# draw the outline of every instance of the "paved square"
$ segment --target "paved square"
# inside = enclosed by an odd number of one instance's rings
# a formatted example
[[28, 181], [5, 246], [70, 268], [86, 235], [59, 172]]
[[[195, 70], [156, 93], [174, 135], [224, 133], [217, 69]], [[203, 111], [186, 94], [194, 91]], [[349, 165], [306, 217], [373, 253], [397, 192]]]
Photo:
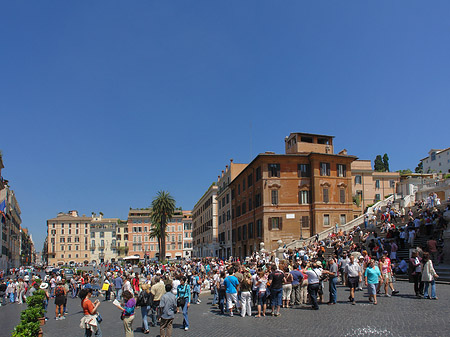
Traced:
[[[233, 317], [223, 316], [209, 304], [212, 298], [209, 294], [203, 294], [201, 305], [192, 305], [189, 311], [190, 329], [186, 332], [181, 329], [182, 315], [176, 314], [173, 336], [294, 336], [298, 335], [309, 336], [447, 336], [450, 329], [450, 309], [449, 304], [450, 286], [437, 284], [437, 293], [439, 297], [437, 301], [417, 299], [413, 296], [413, 285], [406, 282], [398, 282], [394, 285], [400, 291], [400, 295], [390, 298], [380, 297], [378, 306], [370, 305], [365, 291], [356, 293], [357, 305], [353, 306], [347, 302], [348, 292], [345, 287], [338, 286], [338, 304], [333, 306], [321, 305], [319, 311], [313, 311], [306, 307], [300, 307], [293, 309], [282, 309], [280, 317], [269, 317], [261, 318], [249, 317], [243, 318], [237, 315]], [[69, 299], [67, 320], [61, 321], [54, 321], [54, 301], [49, 304], [49, 320], [43, 328], [45, 336], [51, 337], [72, 336], [83, 336], [83, 331], [78, 327], [82, 316], [79, 299]], [[101, 325], [104, 337], [125, 336], [119, 311], [109, 302], [102, 302], [100, 308], [103, 320]], [[2, 319], [18, 317], [18, 305], [15, 304], [0, 308]], [[133, 324], [136, 336], [144, 336], [140, 329], [142, 322], [140, 308], [137, 308], [137, 313]], [[159, 327], [152, 327], [149, 336], [159, 336]], [[0, 336], [10, 336], [10, 330], [1, 328]], [[324, 301], [328, 301], [328, 291], [324, 295]], [[328, 286], [325, 282], [325, 291]]]

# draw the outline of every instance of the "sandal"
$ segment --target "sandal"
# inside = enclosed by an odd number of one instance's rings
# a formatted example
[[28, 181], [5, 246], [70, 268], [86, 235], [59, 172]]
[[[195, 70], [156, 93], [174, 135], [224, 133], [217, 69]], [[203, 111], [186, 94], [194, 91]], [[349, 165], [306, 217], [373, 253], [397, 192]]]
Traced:
[[259, 315], [255, 315], [255, 319], [256, 318], [262, 317]]

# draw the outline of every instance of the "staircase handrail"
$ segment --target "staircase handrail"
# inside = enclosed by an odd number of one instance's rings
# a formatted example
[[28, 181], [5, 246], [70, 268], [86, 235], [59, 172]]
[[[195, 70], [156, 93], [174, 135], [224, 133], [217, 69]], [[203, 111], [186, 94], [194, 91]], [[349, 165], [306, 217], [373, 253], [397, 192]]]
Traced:
[[[376, 203], [370, 207], [368, 207], [367, 212], [352, 220], [343, 225], [339, 226], [339, 229], [343, 231], [347, 231], [355, 227], [364, 223], [364, 217], [367, 213], [367, 215], [373, 214], [375, 208], [382, 207], [387, 205], [389, 201], [394, 201], [394, 195], [392, 195], [387, 198]], [[293, 241], [285, 245], [286, 248], [295, 248], [299, 243], [301, 246], [310, 244], [316, 240], [316, 234], [306, 239], [302, 239]], [[332, 227], [319, 233], [319, 241], [324, 239], [334, 232], [335, 228]]]

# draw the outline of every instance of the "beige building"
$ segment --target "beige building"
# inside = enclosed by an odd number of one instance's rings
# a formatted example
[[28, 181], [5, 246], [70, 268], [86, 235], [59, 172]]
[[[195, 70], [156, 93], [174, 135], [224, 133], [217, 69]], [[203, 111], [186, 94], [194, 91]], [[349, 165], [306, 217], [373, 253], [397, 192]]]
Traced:
[[387, 196], [396, 193], [396, 188], [400, 181], [400, 174], [397, 172], [377, 172], [372, 169], [372, 164], [370, 160], [357, 160], [351, 163], [353, 197], [356, 197], [361, 211], [363, 211], [370, 205], [382, 200]]
[[218, 257], [221, 258], [228, 259], [232, 254], [232, 227], [231, 214], [232, 210], [231, 199], [231, 191], [229, 187], [231, 182], [248, 164], [244, 164], [234, 163], [231, 158], [230, 162], [218, 177], [218, 190], [217, 194], [218, 208], [218, 236], [219, 246]]
[[193, 257], [217, 257], [219, 253], [218, 232], [218, 204], [217, 197], [218, 187], [214, 182], [200, 199], [194, 207], [192, 214], [193, 227], [192, 231], [193, 239]]
[[128, 225], [127, 221], [119, 220], [118, 219], [117, 230], [116, 238], [117, 250], [117, 256], [119, 259], [124, 257], [128, 255], [129, 250], [128, 241]]
[[60, 213], [54, 218], [47, 220], [47, 243], [48, 265], [62, 265], [68, 263], [88, 263], [90, 260], [90, 248], [89, 246], [91, 217], [79, 216], [77, 211], [74, 210], [67, 213]]
[[192, 212], [190, 211], [183, 211], [183, 232], [184, 230], [183, 237], [183, 252], [182, 256], [185, 258], [189, 258], [192, 257], [193, 244], [192, 235]]
[[119, 219], [117, 218], [103, 218], [101, 212], [99, 216], [94, 214], [90, 224], [90, 260], [97, 263], [112, 262], [116, 261], [118, 253], [116, 237], [117, 228]]

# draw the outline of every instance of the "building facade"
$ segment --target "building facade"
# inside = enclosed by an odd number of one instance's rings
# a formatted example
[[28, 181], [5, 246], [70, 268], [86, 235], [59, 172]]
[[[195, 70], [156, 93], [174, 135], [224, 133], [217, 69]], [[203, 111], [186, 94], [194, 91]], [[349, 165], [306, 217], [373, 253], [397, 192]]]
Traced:
[[[159, 258], [159, 245], [157, 237], [152, 237], [151, 209], [130, 209], [128, 217], [128, 223], [129, 255], [137, 255], [142, 259]], [[182, 210], [176, 210], [173, 215], [168, 221], [166, 228], [166, 259], [182, 259], [184, 251], [183, 245], [184, 231], [183, 219], [185, 218]]]
[[122, 220], [118, 220], [117, 229], [116, 239], [117, 249], [117, 255], [118, 259], [122, 258], [127, 256], [129, 251], [128, 240], [128, 225], [127, 221]]
[[48, 265], [63, 265], [69, 263], [89, 263], [91, 250], [90, 243], [90, 228], [92, 217], [79, 216], [77, 211], [74, 210], [67, 213], [60, 213], [54, 218], [47, 220], [47, 255]]
[[0, 192], [0, 221], [2, 226], [1, 235], [1, 243], [2, 245], [0, 257], [0, 269], [6, 270], [6, 269], [18, 267], [20, 266], [21, 239], [21, 210], [13, 189], [12, 191], [6, 182], [3, 189]]
[[397, 192], [397, 188], [400, 182], [400, 174], [397, 172], [377, 172], [372, 169], [372, 164], [370, 160], [357, 160], [351, 163], [352, 181], [353, 195], [356, 199], [359, 205], [361, 213], [370, 205], [382, 200], [386, 197]]
[[193, 245], [192, 232], [192, 212], [190, 211], [183, 211], [183, 252], [182, 256], [185, 258], [191, 258], [192, 256]]
[[36, 253], [34, 243], [32, 237], [27, 228], [21, 228], [20, 234], [21, 240], [20, 263], [20, 265], [25, 266], [29, 266], [35, 263], [36, 263]]
[[445, 149], [431, 149], [429, 152], [427, 157], [421, 159], [423, 166], [423, 173], [450, 173], [450, 147]]
[[232, 227], [231, 214], [232, 210], [231, 203], [231, 191], [229, 187], [231, 182], [248, 164], [243, 164], [235, 163], [230, 159], [230, 164], [226, 166], [225, 170], [219, 175], [217, 184], [218, 186], [217, 196], [218, 206], [218, 237], [219, 247], [218, 256], [219, 258], [228, 259], [232, 254]]
[[103, 218], [102, 213], [98, 216], [94, 214], [90, 224], [90, 261], [98, 263], [115, 262], [118, 254], [117, 240], [116, 236], [119, 218]]
[[285, 140], [286, 154], [277, 154], [270, 152], [260, 154], [230, 183], [232, 212], [232, 228], [233, 256], [243, 258], [258, 250], [262, 241], [268, 251], [278, 248], [278, 240], [287, 243], [303, 238], [307, 238], [337, 224], [343, 224], [353, 218], [353, 207], [351, 177], [351, 163], [357, 158], [343, 154], [333, 154], [333, 137], [329, 136], [300, 133], [292, 133]]
[[200, 199], [194, 207], [192, 214], [193, 257], [217, 257], [219, 253], [218, 232], [218, 204], [217, 197], [218, 187], [214, 182]]

